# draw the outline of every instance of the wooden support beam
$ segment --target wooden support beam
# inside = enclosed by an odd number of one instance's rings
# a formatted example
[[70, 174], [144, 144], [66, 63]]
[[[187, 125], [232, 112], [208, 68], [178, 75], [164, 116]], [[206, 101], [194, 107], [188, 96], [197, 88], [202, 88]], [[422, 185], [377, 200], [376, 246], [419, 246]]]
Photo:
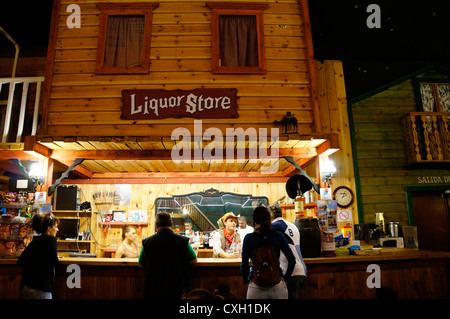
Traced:
[[[83, 158], [86, 160], [174, 160], [171, 150], [89, 150], [54, 150], [50, 156], [50, 157], [56, 160], [68, 160], [76, 158]], [[317, 151], [313, 148], [291, 148], [287, 149], [278, 149], [278, 157], [288, 156], [292, 156], [304, 158], [310, 158], [317, 155]], [[258, 151], [253, 153], [251, 150], [246, 149], [242, 153], [234, 149], [234, 155], [233, 160], [244, 159], [272, 159], [273, 156], [270, 149], [262, 153]], [[196, 152], [195, 150], [191, 150], [191, 154], [186, 158], [194, 160], [208, 159], [213, 160], [218, 158], [211, 157], [211, 158], [206, 157], [203, 151]], [[226, 161], [226, 151], [224, 149], [222, 158]]]
[[339, 139], [339, 135], [337, 134], [330, 134], [328, 137], [327, 141], [321, 144], [317, 147], [317, 155], [323, 155], [327, 156], [332, 154], [340, 149]]
[[29, 154], [21, 150], [1, 150], [0, 153], [0, 160], [18, 159], [25, 160], [35, 160], [37, 159], [36, 156]]
[[[0, 161], [0, 170], [4, 172], [8, 172], [21, 176], [23, 176], [23, 172], [18, 168], [16, 164], [10, 161]], [[1, 173], [0, 175], [2, 175]]]
[[254, 172], [184, 172], [162, 173], [156, 173], [94, 173], [91, 180], [72, 180], [66, 179], [61, 183], [66, 184], [74, 184], [72, 183], [83, 184], [87, 183], [90, 184], [178, 184], [227, 183], [286, 183], [287, 177], [281, 175], [281, 172], [271, 175], [267, 175]]
[[25, 136], [24, 141], [24, 147], [23, 151], [28, 154], [33, 156], [36, 158], [42, 159], [49, 158], [52, 152], [52, 150], [45, 146], [37, 142], [37, 137], [35, 136]]

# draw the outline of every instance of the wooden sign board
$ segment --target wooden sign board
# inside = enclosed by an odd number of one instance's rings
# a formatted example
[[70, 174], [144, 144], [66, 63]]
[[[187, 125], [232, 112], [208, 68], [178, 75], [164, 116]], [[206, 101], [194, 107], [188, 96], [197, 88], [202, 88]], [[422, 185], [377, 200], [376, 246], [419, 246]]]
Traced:
[[156, 119], [189, 117], [198, 119], [217, 118], [237, 118], [237, 89], [233, 89], [221, 88], [217, 89], [213, 88], [203, 88], [191, 90], [172, 90], [172, 91], [156, 89], [134, 89], [122, 91], [122, 112], [121, 119], [128, 120], [135, 120]]

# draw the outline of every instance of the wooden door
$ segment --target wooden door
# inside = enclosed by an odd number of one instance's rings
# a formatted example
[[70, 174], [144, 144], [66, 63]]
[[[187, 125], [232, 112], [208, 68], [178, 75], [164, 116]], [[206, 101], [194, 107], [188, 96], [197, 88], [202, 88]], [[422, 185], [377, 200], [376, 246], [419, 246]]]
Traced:
[[431, 192], [427, 191], [414, 191], [412, 194], [412, 201], [415, 224], [417, 227], [419, 249], [439, 251], [450, 251], [450, 218], [449, 213], [450, 201], [449, 194], [447, 194], [443, 191], [435, 191]]

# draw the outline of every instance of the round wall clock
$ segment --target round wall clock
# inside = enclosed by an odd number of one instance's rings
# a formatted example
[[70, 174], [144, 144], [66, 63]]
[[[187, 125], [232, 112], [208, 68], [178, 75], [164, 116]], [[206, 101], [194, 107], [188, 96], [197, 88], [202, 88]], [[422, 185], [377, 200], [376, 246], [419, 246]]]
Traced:
[[337, 205], [340, 207], [345, 208], [349, 206], [353, 203], [354, 199], [354, 195], [351, 189], [345, 186], [339, 186], [334, 190], [333, 194], [333, 198], [337, 201]]

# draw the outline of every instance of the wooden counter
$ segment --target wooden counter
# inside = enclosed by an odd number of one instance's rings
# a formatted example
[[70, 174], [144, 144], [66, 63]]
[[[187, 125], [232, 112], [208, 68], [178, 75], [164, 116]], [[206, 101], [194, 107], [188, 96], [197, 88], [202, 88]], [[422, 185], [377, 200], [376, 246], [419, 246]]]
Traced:
[[[381, 285], [389, 287], [401, 298], [449, 298], [449, 285], [450, 253], [390, 248], [384, 248], [380, 254], [375, 256], [341, 256], [326, 258], [310, 258], [304, 259], [308, 269], [308, 278], [304, 289], [300, 291], [301, 298], [307, 299], [336, 298], [375, 298], [376, 289], [367, 287], [366, 280], [372, 273], [367, 271], [367, 267], [371, 264], [379, 265], [381, 272]], [[141, 298], [143, 289], [144, 269], [139, 266], [136, 258], [114, 259], [110, 258], [60, 258], [61, 266], [57, 269], [53, 298]], [[208, 289], [212, 291], [222, 284], [228, 285], [237, 298], [245, 298], [247, 286], [243, 285], [240, 273], [241, 259], [199, 258], [198, 263], [191, 268], [192, 287]], [[0, 298], [20, 298], [19, 288], [22, 269], [16, 265], [16, 259], [0, 259]], [[66, 284], [67, 277], [71, 274], [65, 271], [70, 264], [78, 264], [81, 270], [81, 288], [69, 289]]]

